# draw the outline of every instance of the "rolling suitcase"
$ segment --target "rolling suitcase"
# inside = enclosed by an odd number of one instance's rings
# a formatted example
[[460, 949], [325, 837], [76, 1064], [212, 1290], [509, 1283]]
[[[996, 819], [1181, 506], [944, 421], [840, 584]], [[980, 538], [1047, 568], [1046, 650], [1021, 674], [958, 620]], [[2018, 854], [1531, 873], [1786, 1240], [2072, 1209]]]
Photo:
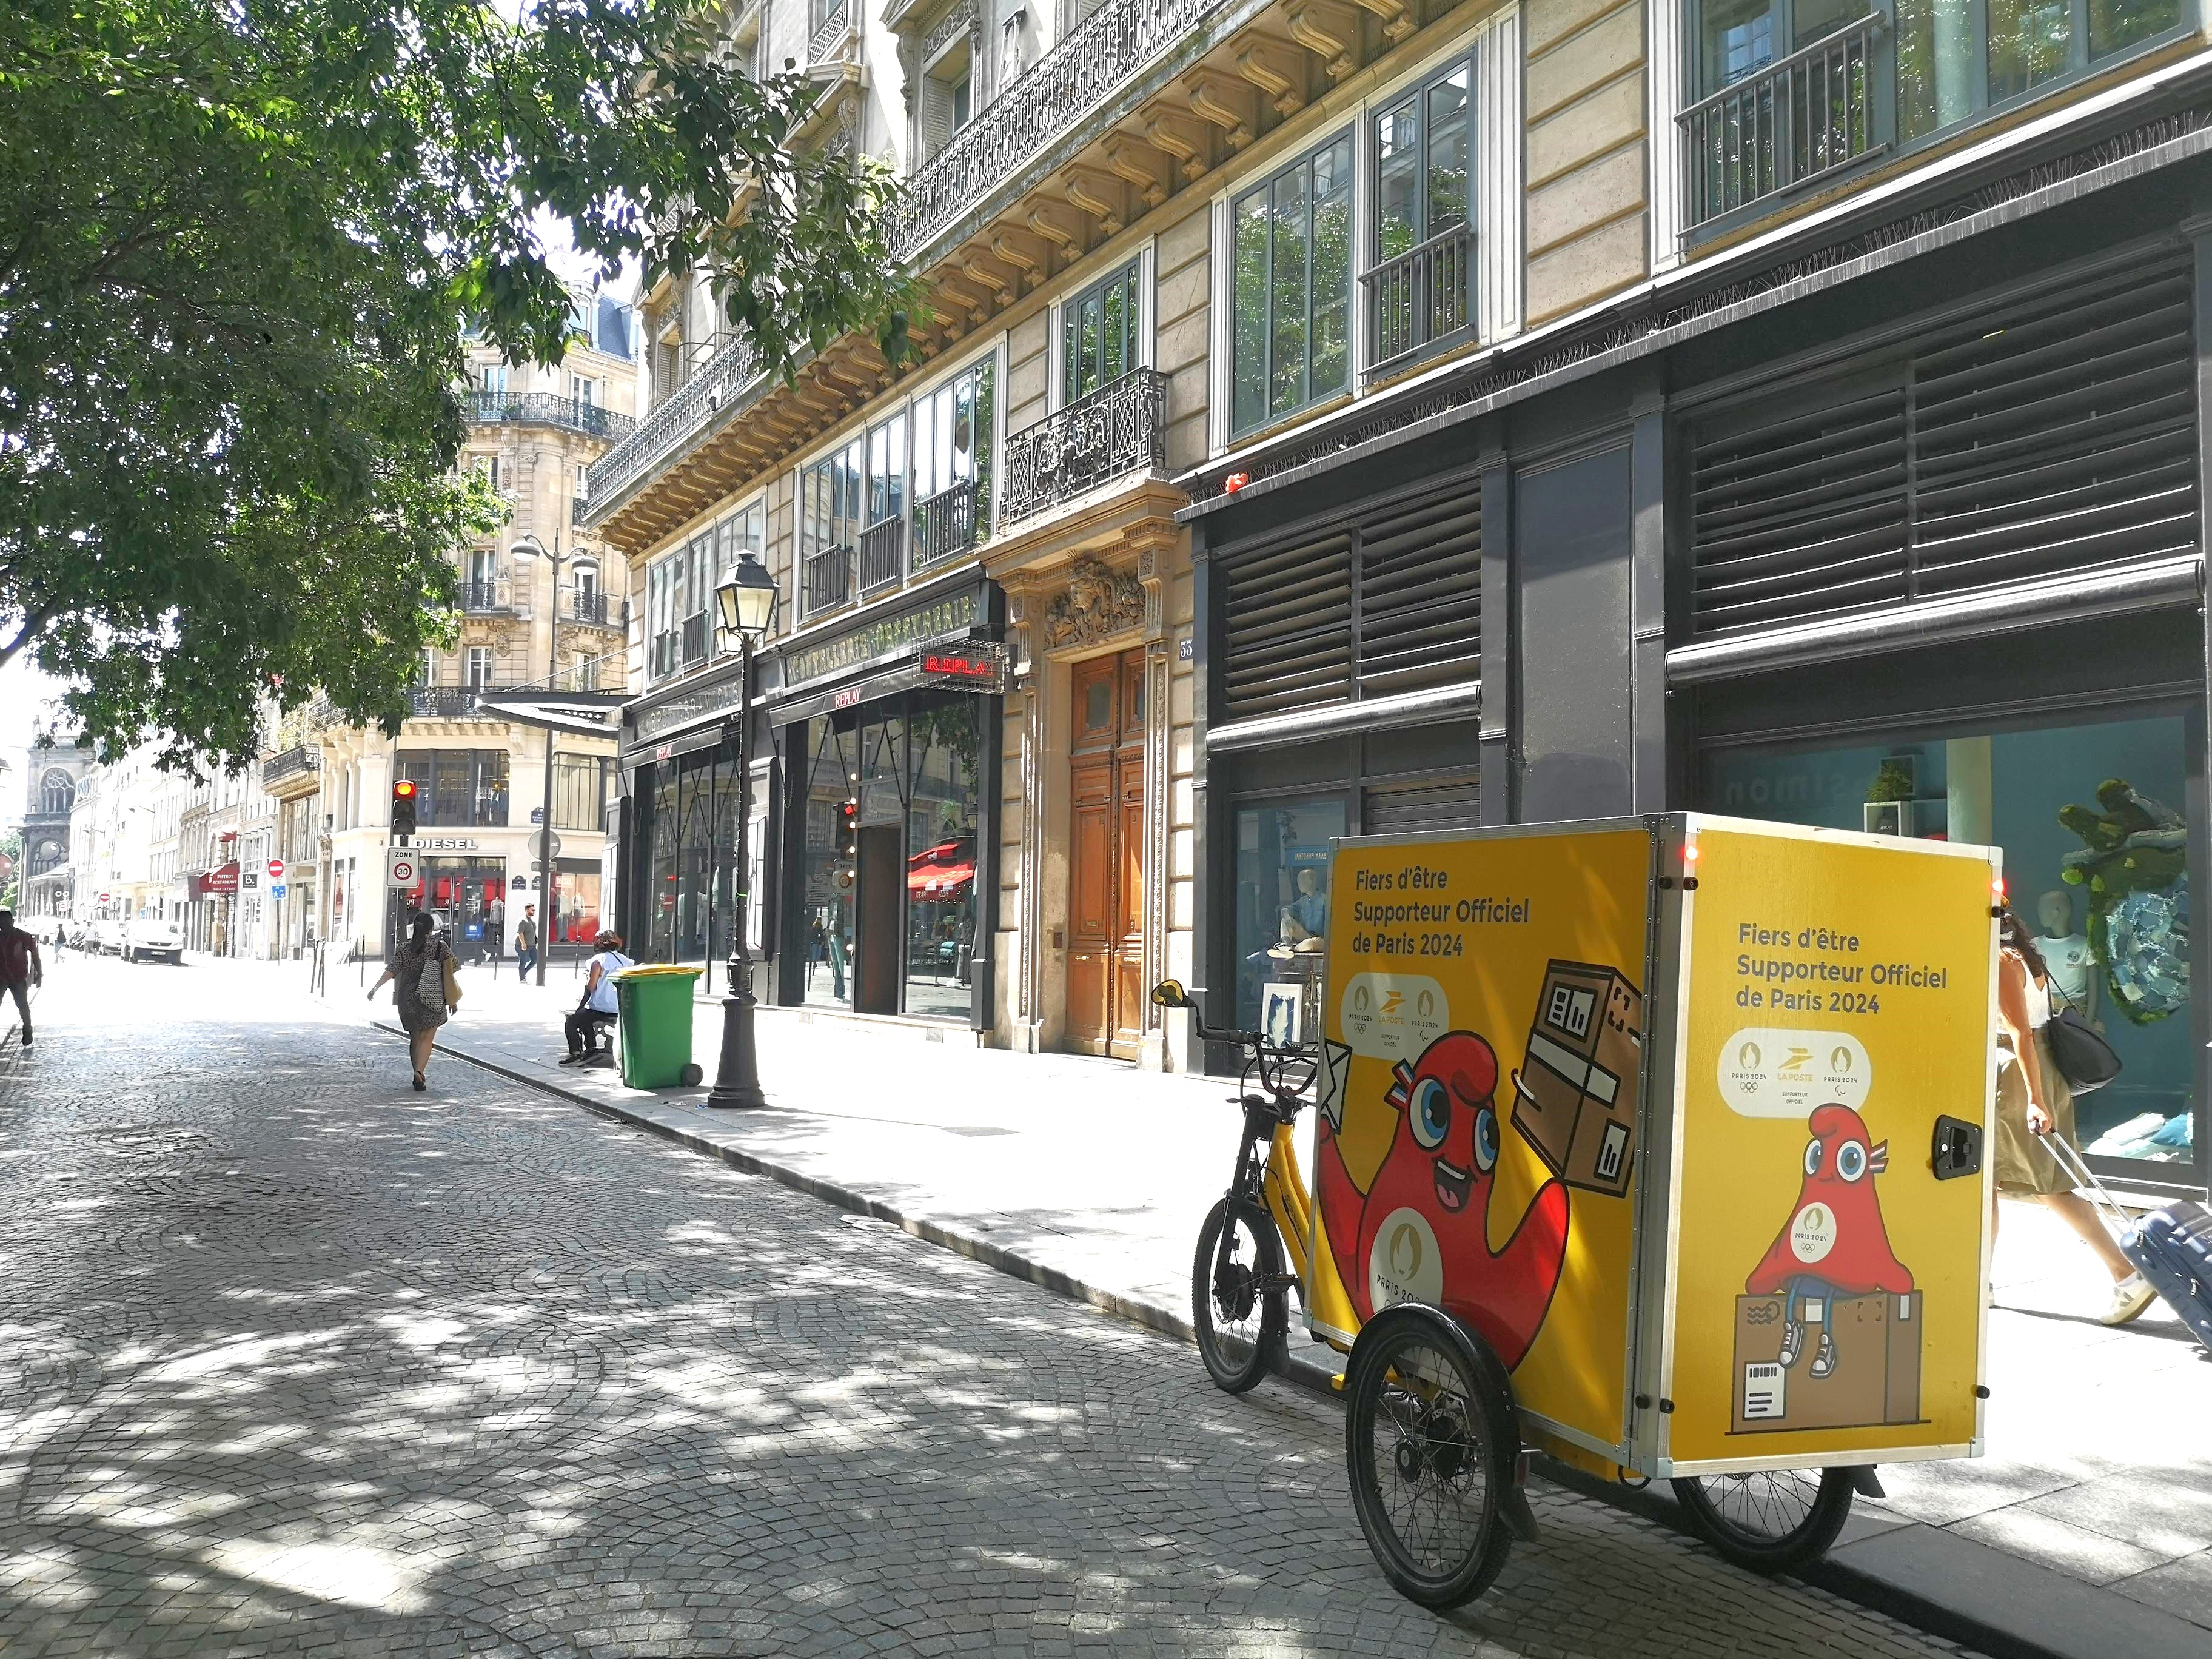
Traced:
[[2212, 1350], [2212, 1213], [2197, 1203], [2182, 1200], [2132, 1218], [2106, 1188], [2079, 1152], [2056, 1133], [2046, 1138], [2060, 1165], [2093, 1195], [2091, 1201], [2112, 1216], [2118, 1224], [2118, 1243], [2123, 1253], [2208, 1350]]

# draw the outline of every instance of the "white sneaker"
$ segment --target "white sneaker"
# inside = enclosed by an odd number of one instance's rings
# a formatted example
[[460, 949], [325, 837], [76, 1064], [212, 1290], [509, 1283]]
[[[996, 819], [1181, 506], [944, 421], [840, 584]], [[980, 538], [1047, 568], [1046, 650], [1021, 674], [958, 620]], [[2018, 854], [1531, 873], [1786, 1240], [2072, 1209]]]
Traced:
[[2136, 1319], [2156, 1298], [2156, 1291], [2138, 1272], [2115, 1285], [2112, 1303], [2099, 1320], [2105, 1326], [2119, 1326]]

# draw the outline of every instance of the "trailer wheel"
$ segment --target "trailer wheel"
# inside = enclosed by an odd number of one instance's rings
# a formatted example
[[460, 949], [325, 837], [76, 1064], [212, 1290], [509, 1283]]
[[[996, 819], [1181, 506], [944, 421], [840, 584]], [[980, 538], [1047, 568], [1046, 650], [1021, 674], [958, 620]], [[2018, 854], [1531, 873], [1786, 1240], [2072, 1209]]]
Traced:
[[1507, 1373], [1478, 1336], [1438, 1309], [1410, 1303], [1387, 1310], [1364, 1325], [1352, 1349], [1346, 1381], [1347, 1463], [1355, 1512], [1377, 1563], [1399, 1593], [1432, 1610], [1456, 1607], [1482, 1593], [1503, 1569], [1513, 1540], [1516, 1515], [1525, 1520], [1525, 1502], [1515, 1486], [1519, 1435]]
[[1795, 1571], [1820, 1558], [1833, 1543], [1849, 1515], [1856, 1486], [1852, 1470], [1832, 1467], [1824, 1470], [1786, 1470], [1676, 1479], [1670, 1484], [1696, 1528], [1726, 1559], [1753, 1571], [1769, 1574]]

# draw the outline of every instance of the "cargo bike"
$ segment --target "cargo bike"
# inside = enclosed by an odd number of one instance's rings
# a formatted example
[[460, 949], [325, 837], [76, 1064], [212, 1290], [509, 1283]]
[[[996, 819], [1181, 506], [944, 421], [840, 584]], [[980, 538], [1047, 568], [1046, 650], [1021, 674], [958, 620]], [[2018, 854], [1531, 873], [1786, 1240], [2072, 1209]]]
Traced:
[[[1676, 813], [1648, 817], [1332, 843], [1320, 985], [1266, 987], [1269, 1009], [1305, 1007], [1313, 1031], [1197, 1031], [1244, 1049], [1244, 1131], [1232, 1186], [1205, 1221], [1194, 1263], [1194, 1324], [1208, 1371], [1224, 1389], [1247, 1389], [1283, 1359], [1292, 1293], [1310, 1333], [1342, 1352], [1351, 1498], [1369, 1544], [1393, 1585], [1418, 1603], [1446, 1608], [1480, 1595], [1535, 1522], [1522, 1487], [1531, 1451], [1623, 1483], [1668, 1479], [1696, 1527], [1730, 1559], [1766, 1571], [1800, 1566], [1826, 1550], [1878, 1464], [1980, 1455], [1991, 1176], [1983, 1159], [1996, 1065], [1991, 1036], [2002, 872], [1994, 849]], [[1314, 1107], [1310, 1183], [1292, 1128]], [[1197, 1009], [1173, 980], [1154, 1000]]]

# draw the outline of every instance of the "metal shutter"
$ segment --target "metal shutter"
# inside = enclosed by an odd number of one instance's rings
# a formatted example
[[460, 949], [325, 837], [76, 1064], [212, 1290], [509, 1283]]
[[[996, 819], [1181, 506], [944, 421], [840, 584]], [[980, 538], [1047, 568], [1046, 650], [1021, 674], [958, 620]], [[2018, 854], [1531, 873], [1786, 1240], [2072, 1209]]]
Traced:
[[1475, 678], [1480, 665], [1482, 505], [1479, 477], [1459, 489], [1362, 525], [1359, 541], [1358, 678], [1362, 695], [1387, 695]]
[[1706, 419], [1692, 436], [1692, 590], [1693, 636], [1708, 638], [2193, 549], [2197, 540], [2196, 425], [2190, 264], [2179, 254], [2045, 290], [1924, 336], [1887, 363]]
[[1232, 720], [1342, 702], [1350, 695], [1352, 675], [1352, 537], [1340, 532], [1237, 559], [1225, 568], [1226, 652], [1224, 697], [1225, 719]]
[[1394, 788], [1371, 788], [1364, 793], [1362, 829], [1366, 835], [1381, 836], [1457, 830], [1475, 827], [1480, 823], [1480, 786], [1478, 778], [1470, 775], [1462, 779]]

